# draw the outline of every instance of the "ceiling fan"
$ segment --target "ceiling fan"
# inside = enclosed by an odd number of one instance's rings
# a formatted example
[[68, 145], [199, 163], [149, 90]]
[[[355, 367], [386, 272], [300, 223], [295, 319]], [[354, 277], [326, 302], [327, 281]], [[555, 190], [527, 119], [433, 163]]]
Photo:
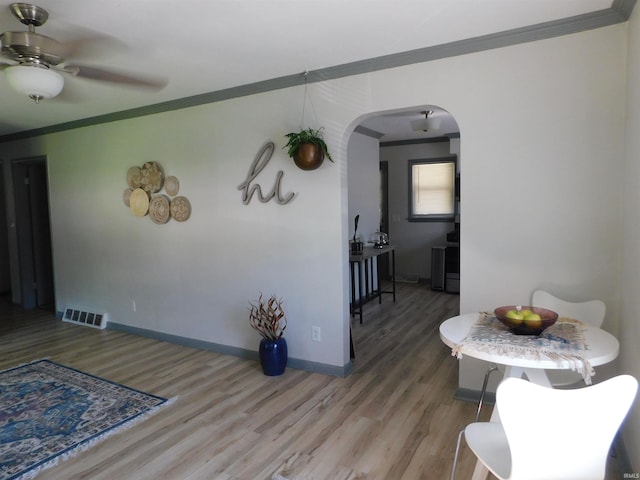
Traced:
[[48, 12], [40, 7], [25, 3], [12, 3], [10, 7], [11, 12], [20, 22], [28, 27], [28, 31], [8, 31], [0, 34], [0, 69], [3, 69], [8, 83], [15, 90], [26, 95], [37, 103], [41, 100], [56, 97], [64, 88], [64, 78], [59, 72], [75, 76], [125, 85], [159, 89], [166, 86], [166, 80], [93, 67], [66, 63], [69, 57], [74, 55], [76, 47], [56, 40], [47, 36], [36, 33], [35, 28], [43, 25], [48, 19]]

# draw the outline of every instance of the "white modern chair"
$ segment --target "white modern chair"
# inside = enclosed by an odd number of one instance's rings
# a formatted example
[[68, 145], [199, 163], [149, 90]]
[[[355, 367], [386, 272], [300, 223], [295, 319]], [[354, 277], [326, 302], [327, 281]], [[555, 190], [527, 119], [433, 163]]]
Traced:
[[[601, 327], [605, 317], [606, 311], [606, 305], [600, 300], [593, 300], [581, 302], [570, 302], [559, 298], [543, 290], [535, 290], [532, 295], [531, 301], [531, 305], [548, 309], [558, 313], [558, 317], [566, 317], [579, 320], [597, 327]], [[546, 372], [552, 386], [559, 387], [572, 385], [580, 383], [584, 387], [584, 382], [582, 376], [576, 372], [569, 370], [547, 370]]]
[[615, 435], [633, 403], [639, 382], [631, 375], [621, 375], [592, 386], [569, 390], [548, 388], [517, 378], [508, 378], [502, 381], [496, 392], [496, 401], [500, 422], [483, 422], [469, 424], [465, 430], [467, 444], [480, 461], [500, 480], [601, 480], [605, 478], [606, 460]]
[[[559, 317], [573, 318], [598, 327], [602, 325], [606, 312], [606, 305], [600, 300], [593, 300], [581, 302], [570, 302], [559, 298], [543, 290], [539, 289], [533, 292], [531, 299], [531, 305], [548, 309], [558, 313]], [[546, 373], [552, 386], [557, 388], [571, 386], [585, 386], [583, 378], [579, 373], [569, 370], [547, 370]], [[475, 422], [478, 422], [486, 394], [486, 390], [491, 373], [501, 369], [495, 365], [490, 365], [485, 375], [476, 411]], [[451, 480], [455, 479], [455, 474], [461, 441], [465, 430], [461, 430], [458, 435], [451, 473]]]

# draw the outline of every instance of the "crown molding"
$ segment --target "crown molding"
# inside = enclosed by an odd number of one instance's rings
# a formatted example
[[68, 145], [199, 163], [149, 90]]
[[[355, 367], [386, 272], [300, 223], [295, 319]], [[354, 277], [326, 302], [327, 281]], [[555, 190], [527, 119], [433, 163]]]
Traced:
[[434, 137], [418, 139], [412, 139], [381, 142], [380, 145], [381, 148], [386, 147], [390, 147], [410, 145], [437, 143], [450, 142], [450, 136], [441, 136], [439, 137]]
[[387, 55], [297, 74], [289, 75], [259, 82], [122, 111], [25, 131], [0, 136], [1, 143], [95, 125], [177, 110], [300, 85], [334, 79], [436, 60], [552, 38], [608, 26], [628, 21], [637, 0], [614, 0], [610, 8], [557, 20], [509, 30], [395, 54]]

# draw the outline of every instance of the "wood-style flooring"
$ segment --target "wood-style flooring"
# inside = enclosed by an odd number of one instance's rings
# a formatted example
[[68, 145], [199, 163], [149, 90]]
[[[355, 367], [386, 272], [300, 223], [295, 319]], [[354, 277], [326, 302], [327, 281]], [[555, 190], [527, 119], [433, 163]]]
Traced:
[[[382, 305], [374, 301], [365, 306], [363, 326], [355, 318], [352, 323], [356, 352], [353, 374], [343, 378], [289, 369], [280, 377], [266, 377], [256, 362], [113, 331], [68, 324], [43, 311], [25, 311], [0, 300], [0, 370], [43, 357], [148, 392], [178, 400], [150, 418], [39, 474], [38, 479], [69, 480], [160, 479], [175, 480], [270, 480], [275, 473], [291, 480], [433, 480], [448, 479], [458, 430], [474, 419], [475, 405], [452, 399], [457, 383], [457, 361], [439, 338], [438, 325], [445, 319], [458, 313], [458, 296], [432, 291], [423, 284], [399, 284], [396, 304], [385, 294]], [[460, 456], [457, 479], [470, 479], [475, 459], [465, 445]]]

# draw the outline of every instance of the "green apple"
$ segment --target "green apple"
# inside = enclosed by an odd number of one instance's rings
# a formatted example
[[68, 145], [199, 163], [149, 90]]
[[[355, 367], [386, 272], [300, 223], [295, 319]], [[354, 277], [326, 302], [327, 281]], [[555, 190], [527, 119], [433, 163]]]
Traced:
[[530, 310], [528, 309], [524, 309], [519, 312], [522, 314], [523, 318], [525, 318], [534, 313]]
[[512, 320], [523, 320], [524, 316], [523, 318], [522, 312], [514, 309], [510, 309], [505, 313], [505, 317], [506, 317]]
[[524, 322], [527, 327], [534, 328], [539, 328], [542, 326], [542, 322], [541, 317], [539, 314], [532, 312], [531, 311], [528, 315], [524, 316]]

